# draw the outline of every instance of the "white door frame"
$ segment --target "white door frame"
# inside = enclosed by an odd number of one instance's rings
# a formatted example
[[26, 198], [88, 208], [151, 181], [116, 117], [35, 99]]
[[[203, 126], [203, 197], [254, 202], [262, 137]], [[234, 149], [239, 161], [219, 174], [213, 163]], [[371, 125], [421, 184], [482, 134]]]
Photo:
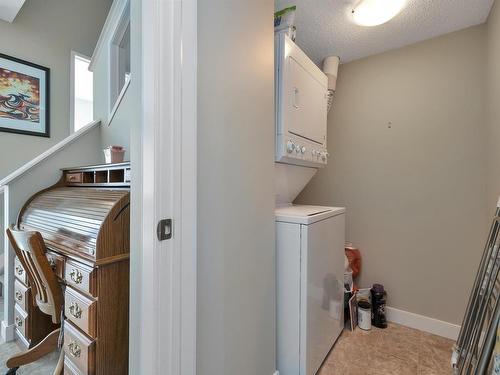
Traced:
[[[140, 277], [140, 289], [141, 295], [140, 320], [135, 324], [140, 324], [140, 372], [146, 374], [196, 375], [196, 199], [196, 162], [197, 138], [196, 123], [197, 21], [197, 0], [142, 0], [142, 6], [142, 164], [142, 194], [141, 198], [142, 213], [142, 239]], [[173, 239], [159, 242], [155, 233], [158, 221], [164, 218], [173, 218]]]

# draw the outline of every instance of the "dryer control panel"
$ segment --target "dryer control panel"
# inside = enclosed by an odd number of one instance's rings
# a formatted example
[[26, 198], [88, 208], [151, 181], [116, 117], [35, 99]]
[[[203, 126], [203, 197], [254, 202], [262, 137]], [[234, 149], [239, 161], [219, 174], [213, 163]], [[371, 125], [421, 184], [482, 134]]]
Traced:
[[327, 126], [328, 78], [284, 32], [277, 32], [275, 36], [275, 76], [276, 114], [276, 161], [292, 164], [314, 167], [319, 167], [326, 164], [329, 156], [326, 144]]

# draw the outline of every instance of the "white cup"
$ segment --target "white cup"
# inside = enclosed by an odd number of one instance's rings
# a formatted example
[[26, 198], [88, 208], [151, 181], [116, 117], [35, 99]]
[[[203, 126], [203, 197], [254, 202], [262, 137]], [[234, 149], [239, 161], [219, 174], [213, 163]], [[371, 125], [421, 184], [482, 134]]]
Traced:
[[360, 301], [360, 304], [358, 304], [358, 327], [364, 330], [371, 330], [371, 304], [365, 301]]

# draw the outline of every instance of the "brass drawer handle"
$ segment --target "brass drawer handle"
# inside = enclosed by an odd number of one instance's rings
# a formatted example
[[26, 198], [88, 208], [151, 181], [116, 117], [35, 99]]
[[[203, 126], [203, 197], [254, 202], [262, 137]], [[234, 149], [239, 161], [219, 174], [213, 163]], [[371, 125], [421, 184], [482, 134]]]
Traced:
[[22, 267], [18, 266], [16, 266], [15, 269], [17, 273], [19, 276], [23, 275], [24, 271], [24, 269]]
[[51, 268], [54, 270], [56, 269], [56, 262], [54, 258], [48, 258], [48, 262]]
[[69, 345], [68, 343], [69, 354], [74, 357], [77, 358], [81, 356], [81, 350], [77, 343], [74, 341], [72, 341]]
[[74, 317], [78, 319], [80, 319], [82, 315], [82, 310], [76, 302], [74, 302], [70, 305], [69, 310], [70, 314]]
[[22, 319], [18, 316], [15, 317], [15, 322], [18, 327], [20, 327], [24, 324], [23, 323]]
[[83, 275], [79, 270], [73, 269], [72, 270], [70, 273], [70, 277], [73, 282], [77, 284], [78, 284], [82, 283], [83, 277]]
[[16, 291], [15, 293], [15, 297], [17, 301], [22, 301], [23, 297], [22, 293], [20, 291]]

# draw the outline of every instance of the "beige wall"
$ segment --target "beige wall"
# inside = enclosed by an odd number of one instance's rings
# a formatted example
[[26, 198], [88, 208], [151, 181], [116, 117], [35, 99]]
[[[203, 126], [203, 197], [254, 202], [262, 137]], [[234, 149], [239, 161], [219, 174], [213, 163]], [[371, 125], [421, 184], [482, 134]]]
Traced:
[[484, 24], [410, 46], [353, 62], [341, 66], [336, 96], [328, 125], [328, 148], [332, 155], [327, 167], [319, 172], [299, 197], [297, 203], [347, 206], [347, 238], [361, 248], [363, 256], [363, 268], [360, 284], [367, 287], [375, 282], [383, 283], [388, 291], [388, 304], [393, 307], [454, 323], [460, 323], [479, 260], [487, 226], [486, 203], [491, 207], [494, 202], [486, 202], [484, 130], [486, 28]]
[[273, 1], [257, 0], [250, 3], [245, 0], [198, 0], [198, 222], [197, 375], [272, 375], [275, 370], [275, 320], [274, 299], [275, 295], [274, 224], [274, 170], [273, 41]]
[[488, 186], [487, 196], [488, 198], [490, 211], [492, 211], [494, 204], [500, 195], [500, 91], [500, 3], [496, 1], [490, 14], [487, 24], [487, 78], [487, 133], [486, 133], [488, 157], [487, 156]]
[[46, 138], [0, 132], [0, 179], [52, 146], [70, 134], [70, 54], [72, 50], [91, 56], [112, 0], [27, 0], [17, 17], [12, 24], [0, 20], [0, 52], [50, 68], [50, 128], [51, 138]]

